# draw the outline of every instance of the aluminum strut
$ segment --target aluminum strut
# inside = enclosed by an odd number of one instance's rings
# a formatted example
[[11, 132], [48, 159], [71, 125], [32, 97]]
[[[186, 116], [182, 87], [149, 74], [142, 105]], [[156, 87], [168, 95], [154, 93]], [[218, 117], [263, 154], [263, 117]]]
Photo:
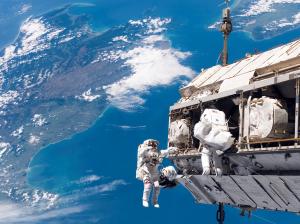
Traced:
[[219, 203], [218, 209], [216, 215], [216, 217], [218, 224], [224, 224], [225, 218], [225, 212], [223, 203]]
[[[298, 138], [299, 134], [298, 135], [299, 129], [299, 103], [300, 87], [300, 79], [296, 79], [296, 83], [295, 90], [296, 88], [295, 104], [295, 132], [294, 134], [295, 138]], [[299, 145], [298, 144], [298, 142], [295, 142], [295, 146]]]

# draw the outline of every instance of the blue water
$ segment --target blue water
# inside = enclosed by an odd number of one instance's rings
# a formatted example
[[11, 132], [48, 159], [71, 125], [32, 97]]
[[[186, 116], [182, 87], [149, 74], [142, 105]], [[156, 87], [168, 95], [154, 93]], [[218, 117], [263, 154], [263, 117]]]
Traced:
[[[91, 128], [81, 133], [76, 134], [71, 138], [44, 148], [34, 157], [31, 163], [31, 170], [28, 176], [28, 182], [31, 186], [72, 199], [62, 206], [85, 205], [87, 209], [80, 213], [62, 218], [54, 218], [40, 223], [52, 222], [57, 223], [144, 223], [179, 223], [184, 222], [215, 223], [215, 206], [196, 205], [191, 195], [181, 186], [171, 190], [163, 190], [160, 198], [161, 210], [143, 209], [141, 205], [141, 198], [142, 184], [135, 179], [136, 159], [137, 146], [145, 139], [152, 138], [159, 140], [161, 148], [165, 148], [167, 143], [168, 117], [169, 108], [179, 97], [178, 89], [181, 85], [175, 82], [172, 86], [154, 89], [145, 96], [146, 102], [143, 107], [133, 112], [125, 112], [109, 106]], [[187, 0], [189, 1], [173, 0], [161, 1], [157, 0], [141, 1], [128, 0], [98, 1], [83, 1], [95, 4], [95, 6], [79, 6], [74, 8], [72, 12], [80, 14], [85, 13], [91, 17], [91, 25], [93, 29], [100, 32], [106, 29], [125, 23], [130, 19], [135, 19], [159, 16], [163, 18], [172, 18], [172, 22], [166, 34], [171, 41], [174, 48], [191, 52], [192, 56], [183, 63], [197, 71], [215, 64], [222, 47], [222, 35], [216, 31], [210, 31], [206, 28], [219, 18], [221, 8], [217, 7], [217, 2], [211, 1]], [[246, 33], [234, 32], [230, 40], [230, 59], [234, 61], [244, 56], [246, 52], [253, 52], [257, 49], [263, 51], [273, 46], [293, 40], [300, 34], [300, 30], [291, 32], [266, 41], [252, 41]], [[238, 210], [227, 207], [226, 223], [300, 223], [300, 218], [292, 214], [257, 211], [252, 219], [240, 218]], [[114, 180], [122, 180], [127, 183], [119, 186], [111, 192], [83, 196], [77, 193], [96, 185], [109, 183]], [[29, 2], [33, 5], [31, 13], [35, 15], [73, 1], [62, 0], [48, 1], [42, 4], [38, 0]], [[8, 43], [17, 33], [17, 28], [26, 15], [9, 22], [15, 25], [0, 44], [2, 46]], [[79, 179], [90, 174], [104, 177], [90, 184], [75, 184]], [[135, 127], [130, 129], [122, 129], [121, 125], [127, 125]]]
[[[136, 113], [124, 113], [110, 107], [93, 127], [83, 133], [76, 135], [71, 139], [48, 147], [39, 153], [32, 162], [32, 166], [40, 165], [29, 179], [30, 183], [52, 192], [66, 194], [74, 189], [68, 188], [69, 183], [88, 174], [102, 175], [107, 177], [103, 183], [112, 179], [124, 179], [129, 185], [119, 187], [116, 191], [105, 196], [101, 194], [81, 199], [77, 202], [90, 205], [88, 210], [78, 216], [69, 217], [70, 223], [77, 223], [78, 218], [85, 221], [87, 217], [101, 217], [101, 223], [140, 223], [142, 219], [144, 223], [175, 223], [186, 222], [215, 223], [215, 206], [197, 205], [191, 195], [181, 186], [171, 190], [162, 190], [160, 199], [161, 209], [145, 209], [141, 207], [141, 198], [142, 184], [135, 179], [136, 153], [136, 146], [146, 138], [151, 137], [159, 140], [163, 149], [166, 145], [167, 138], [168, 106], [178, 97], [177, 90], [178, 86], [174, 86], [167, 89], [155, 90], [148, 99], [144, 109]], [[291, 214], [258, 211], [253, 214], [261, 218], [253, 217], [249, 220], [239, 216], [239, 211], [228, 207], [226, 211], [226, 223], [267, 223], [262, 218], [278, 223], [283, 223], [286, 219], [291, 220], [287, 223], [299, 223], [299, 218]], [[145, 128], [124, 131], [114, 125], [129, 124], [135, 126], [147, 126]], [[51, 178], [50, 180], [42, 181], [46, 178]]]

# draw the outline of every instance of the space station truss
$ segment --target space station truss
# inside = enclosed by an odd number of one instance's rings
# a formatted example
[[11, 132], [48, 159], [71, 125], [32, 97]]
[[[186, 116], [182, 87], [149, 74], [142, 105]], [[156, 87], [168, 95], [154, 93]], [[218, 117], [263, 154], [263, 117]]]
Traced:
[[194, 175], [189, 176], [181, 176], [178, 180], [186, 189], [190, 191], [193, 196], [198, 203], [209, 204], [217, 204], [221, 203], [226, 205], [230, 205], [235, 207], [273, 210], [278, 211], [286, 211], [298, 213], [300, 212], [300, 176], [284, 176], [258, 175], [240, 176], [234, 175], [230, 176], [216, 176]]

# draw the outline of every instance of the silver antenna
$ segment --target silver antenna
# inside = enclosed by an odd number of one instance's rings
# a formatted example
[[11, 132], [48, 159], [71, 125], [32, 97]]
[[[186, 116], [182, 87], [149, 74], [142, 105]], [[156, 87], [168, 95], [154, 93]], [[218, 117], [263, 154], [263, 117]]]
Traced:
[[226, 7], [223, 11], [223, 18], [221, 26], [221, 31], [223, 34], [224, 39], [223, 44], [222, 61], [223, 66], [226, 66], [228, 63], [228, 40], [229, 36], [232, 31], [232, 26], [230, 12], [229, 4], [229, 0], [225, 0], [225, 1], [227, 5], [227, 9]]
[[228, 9], [229, 5], [230, 0], [225, 0], [225, 3]]
[[227, 6], [225, 7], [229, 7], [230, 0], [223, 0], [225, 1], [219, 4], [218, 3], [218, 7], [225, 5]]

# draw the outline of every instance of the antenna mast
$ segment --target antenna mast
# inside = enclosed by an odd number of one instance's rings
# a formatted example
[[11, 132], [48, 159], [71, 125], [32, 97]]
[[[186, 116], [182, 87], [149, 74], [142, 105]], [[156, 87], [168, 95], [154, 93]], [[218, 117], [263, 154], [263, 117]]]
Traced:
[[221, 31], [223, 34], [224, 41], [223, 46], [222, 58], [222, 62], [223, 66], [226, 66], [228, 63], [228, 40], [229, 36], [232, 31], [232, 25], [231, 21], [229, 4], [229, 0], [225, 0], [227, 6], [223, 11], [223, 18], [221, 26]]

